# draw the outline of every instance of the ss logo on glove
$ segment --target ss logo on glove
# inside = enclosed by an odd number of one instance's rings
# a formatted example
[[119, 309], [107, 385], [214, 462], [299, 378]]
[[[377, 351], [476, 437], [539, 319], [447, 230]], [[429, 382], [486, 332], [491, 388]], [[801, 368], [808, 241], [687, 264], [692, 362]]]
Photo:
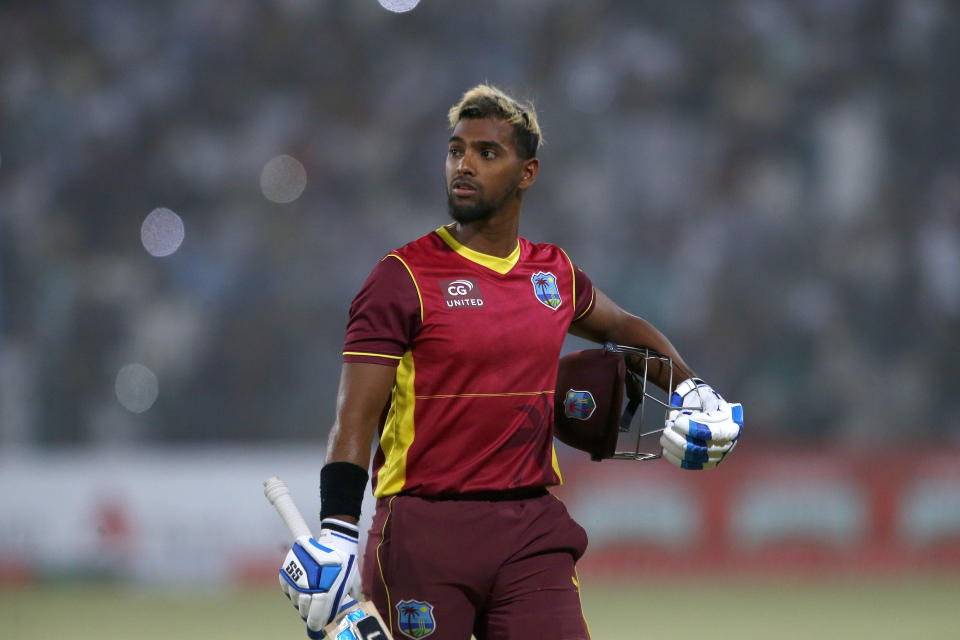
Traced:
[[289, 575], [292, 580], [295, 581], [299, 580], [302, 575], [302, 569], [296, 562], [292, 561], [285, 567], [285, 572]]

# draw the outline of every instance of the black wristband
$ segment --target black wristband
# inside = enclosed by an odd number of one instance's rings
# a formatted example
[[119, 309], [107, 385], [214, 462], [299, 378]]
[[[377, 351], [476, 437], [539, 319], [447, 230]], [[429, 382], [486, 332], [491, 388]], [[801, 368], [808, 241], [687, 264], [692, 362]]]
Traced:
[[368, 478], [368, 472], [360, 466], [347, 462], [332, 462], [325, 465], [321, 471], [320, 491], [321, 495], [321, 509], [320, 516], [321, 520], [331, 516], [345, 515], [359, 518], [364, 494]]

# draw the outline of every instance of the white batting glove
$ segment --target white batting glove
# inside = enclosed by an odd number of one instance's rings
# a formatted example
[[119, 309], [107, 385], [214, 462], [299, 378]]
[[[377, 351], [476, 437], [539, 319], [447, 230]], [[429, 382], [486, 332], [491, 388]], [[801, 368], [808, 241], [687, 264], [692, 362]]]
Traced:
[[711, 468], [720, 463], [734, 448], [739, 438], [743, 423], [743, 410], [739, 403], [728, 403], [708, 385], [698, 378], [690, 378], [680, 383], [670, 396], [670, 406], [677, 408], [668, 412], [660, 441], [663, 457], [676, 466], [684, 469], [697, 470]]
[[298, 538], [288, 553], [279, 574], [280, 589], [289, 597], [307, 624], [307, 635], [314, 640], [324, 637], [323, 628], [341, 612], [357, 603], [361, 590], [357, 561], [359, 531], [357, 526], [336, 519], [328, 518], [322, 521], [322, 529], [316, 539], [304, 537]]

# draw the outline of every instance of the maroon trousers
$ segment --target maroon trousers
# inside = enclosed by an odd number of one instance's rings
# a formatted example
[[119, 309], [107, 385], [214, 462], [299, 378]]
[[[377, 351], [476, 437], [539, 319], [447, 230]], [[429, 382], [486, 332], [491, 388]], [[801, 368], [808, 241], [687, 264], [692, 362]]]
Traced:
[[589, 640], [589, 636], [580, 605], [579, 588], [574, 566], [586, 547], [587, 535], [552, 494], [505, 500], [428, 499], [404, 495], [379, 498], [361, 569], [365, 596], [374, 602], [396, 639], [429, 637], [433, 640], [469, 640], [472, 633], [478, 640], [529, 640], [534, 637], [555, 640]]

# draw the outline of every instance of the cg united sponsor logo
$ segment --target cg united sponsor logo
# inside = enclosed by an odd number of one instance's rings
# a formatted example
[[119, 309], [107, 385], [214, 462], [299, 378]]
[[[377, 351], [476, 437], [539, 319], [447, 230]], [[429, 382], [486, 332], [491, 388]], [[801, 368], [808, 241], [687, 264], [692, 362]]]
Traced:
[[449, 308], [469, 307], [479, 307], [483, 306], [484, 302], [476, 280], [468, 278], [461, 278], [456, 280], [444, 281], [439, 281], [439, 285], [443, 293], [446, 303]]

